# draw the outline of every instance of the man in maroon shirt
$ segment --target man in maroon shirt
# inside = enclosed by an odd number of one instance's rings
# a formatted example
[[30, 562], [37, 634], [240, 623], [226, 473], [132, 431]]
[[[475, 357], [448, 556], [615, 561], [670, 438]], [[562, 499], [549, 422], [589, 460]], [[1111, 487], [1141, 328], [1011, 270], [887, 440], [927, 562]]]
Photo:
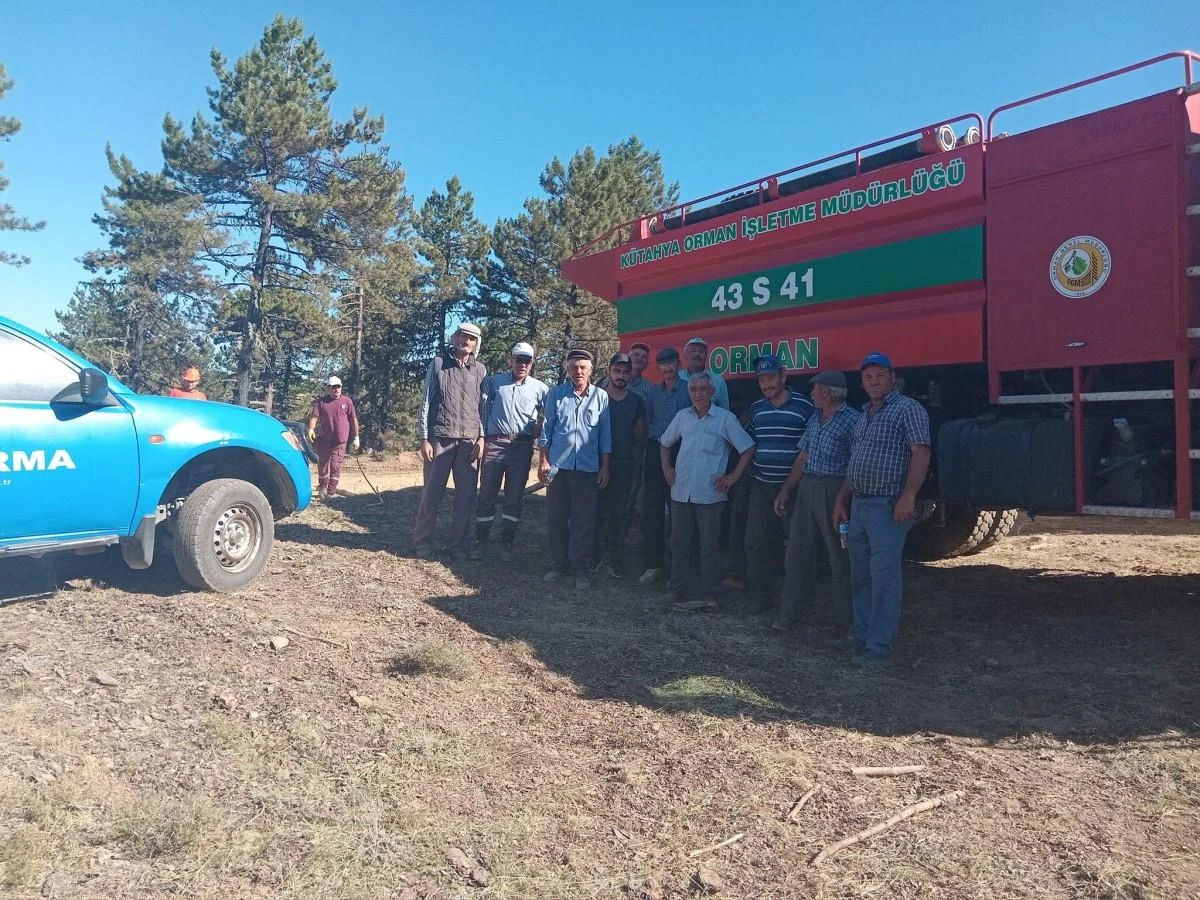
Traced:
[[342, 463], [348, 439], [352, 438], [351, 445], [354, 451], [359, 450], [359, 425], [353, 401], [342, 394], [342, 383], [339, 377], [331, 376], [324, 381], [327, 389], [326, 395], [315, 402], [308, 422], [309, 436], [318, 455], [318, 497], [323, 500], [336, 493]]

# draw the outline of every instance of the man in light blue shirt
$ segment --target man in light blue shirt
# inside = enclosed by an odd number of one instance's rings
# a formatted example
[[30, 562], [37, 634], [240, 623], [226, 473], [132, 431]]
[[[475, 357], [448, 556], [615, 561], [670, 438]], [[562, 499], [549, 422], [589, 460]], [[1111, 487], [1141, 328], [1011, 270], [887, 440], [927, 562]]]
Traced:
[[592, 353], [575, 348], [566, 356], [569, 381], [550, 390], [545, 399], [545, 420], [539, 442], [539, 479], [548, 486], [547, 527], [550, 553], [554, 568], [546, 574], [544, 581], [554, 582], [574, 573], [576, 590], [590, 590], [588, 574], [594, 542], [598, 491], [608, 485], [611, 432], [608, 393], [590, 383], [593, 364]]
[[722, 377], [708, 369], [709, 347], [707, 340], [701, 337], [692, 337], [686, 344], [683, 350], [686, 367], [679, 372], [679, 376], [685, 383], [695, 374], [704, 373], [708, 374], [714, 387], [714, 393], [713, 404], [725, 410], [730, 410], [730, 401], [728, 388], [726, 383]]
[[[690, 552], [694, 534], [699, 536], [701, 586], [705, 601], [714, 607], [721, 577], [719, 547], [722, 515], [727, 491], [739, 480], [754, 456], [755, 444], [733, 414], [714, 405], [712, 380], [708, 373], [694, 373], [687, 384], [692, 405], [677, 414], [659, 440], [663, 473], [671, 489], [671, 547], [672, 555], [668, 604], [684, 599], [691, 567]], [[730, 447], [741, 454], [735, 468], [727, 474]], [[677, 458], [672, 466], [670, 447], [682, 443]]]
[[534, 362], [535, 349], [525, 341], [512, 347], [509, 372], [491, 374], [482, 383], [484, 411], [485, 450], [481, 470], [481, 481], [476, 514], [476, 542], [469, 555], [473, 560], [482, 560], [496, 514], [496, 503], [503, 481], [504, 503], [502, 514], [501, 557], [503, 561], [510, 562], [514, 557], [513, 545], [522, 510], [524, 491], [528, 478], [535, 439], [538, 435], [543, 404], [550, 387], [531, 375]]

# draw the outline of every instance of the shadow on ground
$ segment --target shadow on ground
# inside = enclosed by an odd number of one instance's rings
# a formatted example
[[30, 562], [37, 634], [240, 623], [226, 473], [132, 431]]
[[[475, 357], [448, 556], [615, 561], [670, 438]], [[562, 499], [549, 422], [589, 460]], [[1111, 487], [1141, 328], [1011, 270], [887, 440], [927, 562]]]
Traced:
[[[427, 602], [497, 640], [522, 642], [550, 669], [571, 679], [584, 696], [652, 705], [679, 711], [831, 724], [889, 736], [929, 732], [998, 741], [1042, 735], [1085, 743], [1109, 743], [1137, 737], [1170, 740], [1200, 736], [1200, 657], [1193, 650], [1200, 629], [1200, 576], [1148, 575], [1136, 577], [1058, 572], [988, 563], [906, 566], [906, 607], [896, 665], [884, 671], [858, 671], [824, 627], [813, 626], [783, 635], [766, 628], [768, 620], [734, 608], [714, 615], [664, 612], [654, 593], [625, 580], [598, 580], [587, 596], [544, 583], [544, 496], [529, 496], [517, 559], [510, 567], [500, 564], [494, 547], [486, 562], [447, 562], [456, 575], [478, 593], [430, 597]], [[376, 548], [404, 556], [412, 554], [411, 525], [420, 489], [385, 492], [383, 502], [351, 497], [336, 504], [363, 533], [350, 534], [299, 523], [280, 523], [281, 538]]]

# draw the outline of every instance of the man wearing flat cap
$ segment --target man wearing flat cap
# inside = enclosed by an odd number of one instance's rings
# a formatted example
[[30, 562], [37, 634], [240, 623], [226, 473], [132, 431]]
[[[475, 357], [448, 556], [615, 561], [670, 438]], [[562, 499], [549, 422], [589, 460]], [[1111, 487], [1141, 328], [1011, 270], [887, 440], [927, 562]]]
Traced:
[[524, 493], [548, 387], [545, 383], [532, 376], [535, 352], [530, 343], [518, 342], [511, 350], [510, 371], [490, 375], [483, 381], [485, 445], [476, 518], [476, 542], [471, 551], [471, 559], [482, 560], [496, 516], [497, 499], [503, 482], [504, 502], [501, 517], [501, 559], [507, 563], [513, 560], [516, 529], [521, 517]]
[[908, 531], [915, 524], [917, 495], [925, 480], [931, 459], [929, 415], [919, 402], [902, 394], [896, 387], [896, 376], [889, 357], [877, 352], [866, 355], [861, 365], [861, 380], [869, 399], [854, 427], [846, 478], [834, 506], [833, 522], [848, 522], [848, 544], [855, 639], [863, 649], [854, 662], [869, 666], [886, 665], [890, 660], [900, 620], [902, 592], [902, 553]]
[[415, 554], [423, 559], [433, 556], [435, 530], [439, 507], [450, 475], [454, 478], [455, 498], [452, 522], [445, 546], [452, 558], [466, 558], [469, 535], [470, 517], [475, 505], [478, 481], [478, 463], [484, 451], [482, 383], [487, 375], [486, 368], [476, 357], [482, 334], [478, 326], [464, 321], [457, 327], [446, 350], [429, 362], [418, 422], [421, 455], [424, 465], [424, 485], [414, 527]]
[[581, 349], [574, 349], [568, 352], [566, 367], [569, 381], [550, 389], [545, 402], [545, 421], [538, 442], [540, 455], [539, 478], [547, 486], [547, 529], [552, 568], [545, 576], [545, 582], [555, 582], [574, 574], [576, 591], [590, 590], [589, 572], [594, 543], [598, 492], [607, 485], [612, 444], [608, 393], [590, 382], [593, 365], [592, 353]]
[[824, 371], [812, 377], [810, 394], [817, 411], [810, 419], [798, 446], [799, 452], [775, 501], [775, 513], [782, 517], [787, 516], [789, 500], [794, 499], [785, 564], [785, 580], [776, 628], [785, 629], [795, 624], [799, 617], [813, 612], [819, 553], [828, 559], [832, 576], [832, 621], [837, 638], [853, 638], [848, 556], [833, 521], [834, 505], [845, 478], [850, 455], [851, 436], [860, 414], [845, 403], [849, 385], [841, 371]]
[[728, 387], [723, 378], [708, 368], [709, 346], [707, 339], [698, 336], [689, 339], [684, 348], [684, 356], [685, 368], [680, 371], [680, 378], [686, 383], [693, 374], [705, 373], [709, 376], [714, 388], [713, 404], [721, 409], [730, 410], [730, 401]]

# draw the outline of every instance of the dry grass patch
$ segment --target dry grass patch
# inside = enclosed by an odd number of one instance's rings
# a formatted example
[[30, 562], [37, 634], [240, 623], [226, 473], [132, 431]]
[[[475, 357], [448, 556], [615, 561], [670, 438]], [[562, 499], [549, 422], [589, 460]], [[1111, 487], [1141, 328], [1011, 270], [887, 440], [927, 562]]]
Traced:
[[743, 712], [787, 712], [788, 707], [735, 680], [718, 676], [699, 675], [685, 677], [650, 689], [656, 701], [665, 707], [681, 710], [692, 710], [717, 715], [728, 715]]
[[10, 888], [18, 888], [31, 886], [41, 872], [49, 856], [48, 842], [45, 835], [33, 826], [26, 825], [16, 828], [0, 845], [0, 883]]
[[440, 642], [426, 642], [405, 650], [396, 655], [389, 667], [389, 673], [398, 677], [415, 677], [430, 675], [459, 680], [467, 680], [477, 672], [477, 661], [461, 648], [451, 644]]

